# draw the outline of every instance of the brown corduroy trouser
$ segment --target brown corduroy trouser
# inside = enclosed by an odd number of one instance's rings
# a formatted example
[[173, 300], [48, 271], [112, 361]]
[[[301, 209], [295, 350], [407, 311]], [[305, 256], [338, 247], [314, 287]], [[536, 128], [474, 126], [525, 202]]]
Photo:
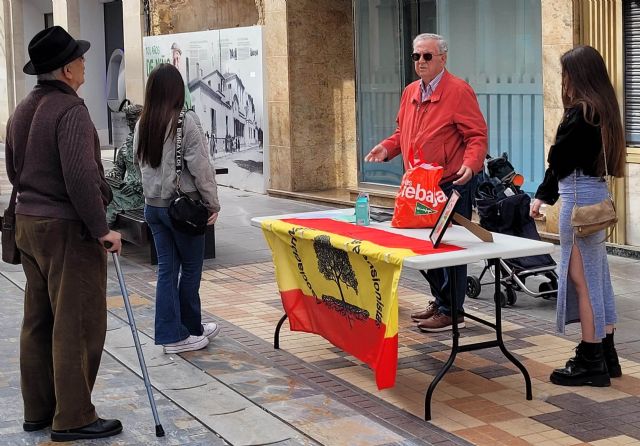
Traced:
[[24, 316], [20, 339], [21, 387], [26, 421], [38, 421], [53, 418], [52, 429], [61, 430], [82, 427], [95, 421], [97, 417], [91, 397], [100, 362], [106, 334], [106, 253], [99, 243], [88, 235], [84, 225], [78, 221], [16, 215], [16, 242], [22, 254], [22, 263], [27, 282], [25, 291]]

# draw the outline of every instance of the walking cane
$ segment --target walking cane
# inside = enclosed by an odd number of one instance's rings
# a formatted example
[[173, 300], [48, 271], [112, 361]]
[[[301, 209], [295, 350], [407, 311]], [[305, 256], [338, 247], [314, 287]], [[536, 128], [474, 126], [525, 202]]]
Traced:
[[[159, 419], [155, 402], [153, 395], [150, 381], [139, 339], [137, 330], [126, 286], [119, 262], [118, 255], [115, 251], [112, 255], [126, 310], [129, 322], [129, 326], [131, 330], [133, 337], [147, 393], [151, 407], [155, 423], [156, 437], [163, 437], [165, 433]], [[104, 246], [108, 248], [112, 245], [107, 241]]]

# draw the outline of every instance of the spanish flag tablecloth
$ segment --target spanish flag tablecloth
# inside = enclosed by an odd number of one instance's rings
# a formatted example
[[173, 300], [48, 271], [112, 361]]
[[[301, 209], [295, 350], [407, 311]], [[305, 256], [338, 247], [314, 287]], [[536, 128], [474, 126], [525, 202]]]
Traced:
[[272, 251], [277, 282], [285, 311], [289, 318], [291, 330], [319, 334], [336, 346], [368, 364], [375, 372], [377, 387], [382, 389], [394, 386], [397, 367], [398, 331], [398, 309], [397, 292], [403, 259], [407, 257], [463, 249], [455, 246], [442, 244], [435, 250], [431, 242], [401, 235], [378, 229], [326, 218], [306, 219], [263, 220], [262, 225], [263, 232]]

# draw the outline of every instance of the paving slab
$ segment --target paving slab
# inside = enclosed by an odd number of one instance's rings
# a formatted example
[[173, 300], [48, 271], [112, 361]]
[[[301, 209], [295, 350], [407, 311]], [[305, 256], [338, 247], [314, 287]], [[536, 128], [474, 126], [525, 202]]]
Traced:
[[[306, 444], [314, 444], [286, 424], [254, 404], [251, 400], [234, 391], [178, 355], [165, 355], [161, 346], [154, 345], [153, 340], [141, 332], [141, 345], [148, 368], [151, 382], [157, 392], [167, 397], [175, 404], [185, 409], [195, 418], [233, 445], [254, 445], [283, 442], [290, 439]], [[120, 326], [108, 332], [105, 349], [111, 352], [117, 360], [141, 376], [138, 359], [129, 326], [111, 314], [108, 319], [109, 326]]]
[[[162, 394], [155, 393], [159, 416], [167, 436], [160, 439], [155, 436], [155, 425], [142, 380], [107, 351], [103, 355], [99, 374], [94, 388], [93, 401], [101, 417], [122, 419], [124, 426], [123, 434], [113, 438], [91, 441], [91, 445], [176, 445], [193, 444], [219, 446], [229, 444], [205, 425]], [[0, 445], [31, 445], [50, 444], [50, 428], [28, 434], [22, 430], [23, 413], [20, 392], [20, 382], [18, 356], [19, 350], [18, 340], [22, 314], [23, 291], [7, 280], [2, 273], [0, 279], [0, 355], [3, 359], [0, 363]]]

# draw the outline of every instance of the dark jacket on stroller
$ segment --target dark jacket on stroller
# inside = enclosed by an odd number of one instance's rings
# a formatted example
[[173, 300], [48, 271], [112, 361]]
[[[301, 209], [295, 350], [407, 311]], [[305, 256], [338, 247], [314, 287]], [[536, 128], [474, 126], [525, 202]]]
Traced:
[[[531, 198], [522, 192], [509, 196], [500, 193], [497, 197], [476, 198], [478, 212], [480, 219], [480, 225], [487, 230], [504, 234], [528, 238], [534, 240], [540, 240], [533, 218], [529, 214]], [[513, 268], [517, 270], [526, 270], [546, 266], [555, 265], [555, 262], [549, 254], [504, 260]]]

